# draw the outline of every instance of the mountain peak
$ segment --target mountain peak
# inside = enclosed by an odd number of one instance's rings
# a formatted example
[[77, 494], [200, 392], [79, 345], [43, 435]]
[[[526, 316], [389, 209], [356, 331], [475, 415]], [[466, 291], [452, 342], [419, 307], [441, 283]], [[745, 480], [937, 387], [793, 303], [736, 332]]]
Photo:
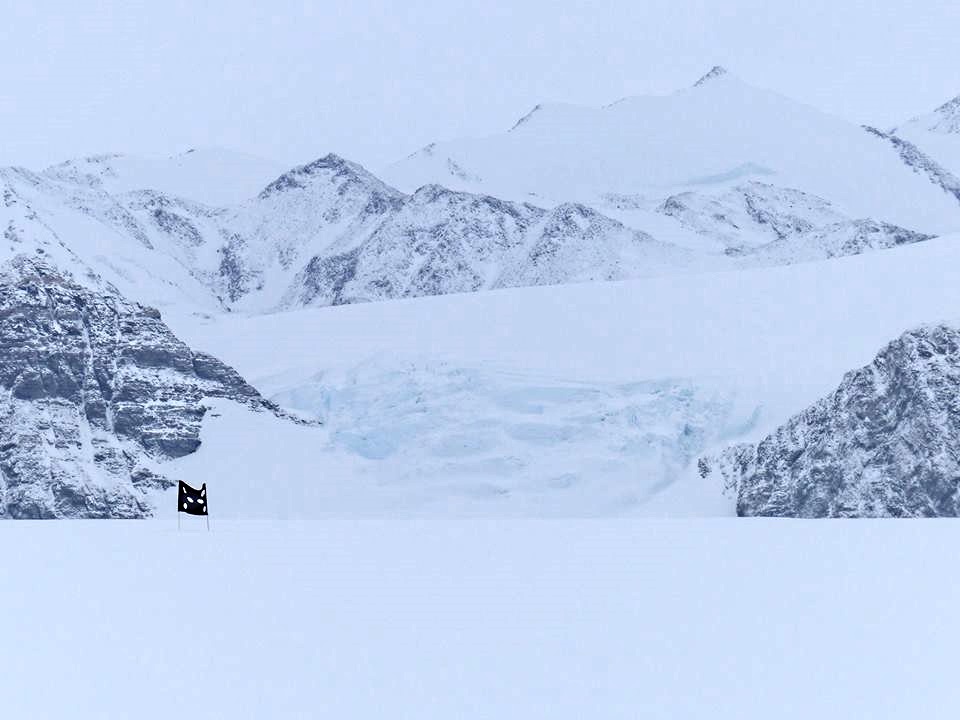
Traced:
[[341, 178], [354, 183], [371, 187], [387, 194], [395, 195], [400, 193], [387, 186], [360, 165], [333, 153], [331, 153], [307, 164], [295, 167], [282, 175], [272, 182], [260, 193], [259, 198], [264, 199], [274, 194], [288, 190], [304, 188], [310, 183], [312, 178], [322, 176]]
[[416, 189], [412, 196], [414, 200], [426, 203], [434, 202], [442, 198], [448, 198], [462, 196], [466, 194], [457, 192], [437, 183], [429, 183]]
[[936, 113], [960, 113], [960, 94], [936, 109]]
[[694, 87], [699, 87], [715, 79], [728, 75], [728, 71], [723, 67], [719, 65], [715, 65], [712, 69], [701, 77], [694, 85]]
[[914, 128], [930, 132], [942, 134], [960, 134], [960, 94], [940, 106], [930, 113], [911, 118], [905, 125], [893, 129], [891, 134], [898, 134], [903, 130]]
[[930, 126], [930, 130], [942, 133], [955, 134], [960, 133], [960, 94], [958, 96], [940, 106], [935, 112], [936, 121]]

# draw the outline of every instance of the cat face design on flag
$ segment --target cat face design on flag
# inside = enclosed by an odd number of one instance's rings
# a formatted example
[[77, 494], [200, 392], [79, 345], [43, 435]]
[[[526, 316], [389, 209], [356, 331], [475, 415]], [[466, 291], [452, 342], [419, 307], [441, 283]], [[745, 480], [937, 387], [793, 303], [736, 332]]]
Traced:
[[182, 512], [194, 515], [208, 515], [208, 510], [206, 484], [204, 483], [199, 490], [192, 487], [181, 481], [179, 482], [178, 503], [178, 512]]

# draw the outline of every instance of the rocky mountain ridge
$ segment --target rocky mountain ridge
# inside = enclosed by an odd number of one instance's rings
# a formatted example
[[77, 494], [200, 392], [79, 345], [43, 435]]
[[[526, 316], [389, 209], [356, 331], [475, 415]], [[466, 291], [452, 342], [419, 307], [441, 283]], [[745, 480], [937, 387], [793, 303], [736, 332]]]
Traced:
[[748, 181], [716, 194], [690, 191], [668, 197], [656, 211], [673, 218], [690, 231], [719, 242], [725, 255], [739, 258], [744, 265], [784, 264], [858, 254], [869, 250], [882, 249], [929, 239], [934, 236], [869, 219], [855, 219], [848, 217], [825, 199], [797, 190], [756, 181]]
[[626, 195], [596, 204], [564, 203], [549, 208], [429, 184], [408, 195], [389, 186], [358, 164], [330, 155], [280, 175], [253, 197], [235, 206], [215, 207], [153, 189], [136, 189], [113, 195], [106, 187], [114, 156], [58, 166], [40, 174], [21, 169], [0, 169], [4, 192], [0, 223], [6, 227], [0, 257], [35, 251], [81, 278], [91, 274], [105, 277], [126, 295], [162, 307], [174, 306], [191, 312], [260, 311], [520, 286], [623, 279], [707, 269], [724, 269], [757, 264], [780, 264], [849, 254], [925, 239], [927, 234], [868, 219], [852, 219], [824, 198], [752, 180], [724, 190], [690, 190], [652, 203], [641, 223], [653, 213], [670, 218], [678, 234], [697, 239], [677, 246], [637, 229], [633, 218], [616, 219], [606, 213], [632, 201]]
[[[938, 107], [931, 113], [913, 118], [907, 123], [908, 127], [913, 126], [929, 132], [945, 134], [960, 134], [960, 96], [956, 96]], [[897, 132], [899, 128], [892, 131]]]
[[927, 177], [931, 182], [960, 202], [960, 178], [924, 153], [914, 144], [897, 135], [885, 133], [875, 128], [868, 126], [864, 128], [870, 133], [890, 143], [897, 151], [904, 163], [916, 173]]
[[735, 445], [716, 457], [700, 460], [701, 475], [717, 477], [736, 498], [738, 515], [802, 517], [956, 517], [960, 512], [960, 329], [939, 324], [907, 332], [880, 351], [870, 365], [847, 373], [837, 390], [799, 414], [757, 444]]
[[174, 336], [155, 309], [129, 302], [107, 287], [93, 292], [47, 262], [19, 255], [0, 270], [0, 518], [141, 517], [152, 514], [151, 494], [173, 484], [164, 474], [162, 462], [192, 453], [200, 446], [199, 431], [206, 409], [203, 398], [228, 398], [254, 411], [278, 411], [232, 369], [210, 355], [192, 350]]

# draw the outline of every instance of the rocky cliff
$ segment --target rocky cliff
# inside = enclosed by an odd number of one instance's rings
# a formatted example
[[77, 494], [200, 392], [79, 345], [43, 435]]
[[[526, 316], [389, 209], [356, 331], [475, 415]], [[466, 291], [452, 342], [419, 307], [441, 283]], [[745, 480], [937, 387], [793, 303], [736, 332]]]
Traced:
[[914, 517], [957, 516], [960, 512], [960, 330], [941, 325], [909, 331], [883, 349], [870, 365], [846, 374], [838, 389], [783, 425], [757, 445], [741, 445], [728, 449], [720, 457], [700, 460], [701, 475], [717, 474], [736, 495], [739, 516], [839, 517]]
[[108, 288], [96, 293], [42, 260], [19, 255], [0, 269], [0, 518], [120, 517], [129, 518], [151, 515], [150, 492], [170, 486], [158, 463], [194, 452], [200, 445], [199, 433], [205, 397], [227, 397], [257, 410], [270, 407], [234, 370], [212, 357], [192, 350], [171, 333], [156, 310], [129, 302]]

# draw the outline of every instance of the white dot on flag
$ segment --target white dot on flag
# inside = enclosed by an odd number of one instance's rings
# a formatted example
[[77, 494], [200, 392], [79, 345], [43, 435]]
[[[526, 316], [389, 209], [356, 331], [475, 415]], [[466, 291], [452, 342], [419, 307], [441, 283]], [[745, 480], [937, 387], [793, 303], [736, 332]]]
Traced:
[[202, 505], [204, 503], [203, 499], [198, 499], [197, 502]]
[[185, 503], [183, 503], [183, 509], [187, 509], [187, 504]]
[[201, 490], [201, 497], [205, 497], [205, 488]]
[[191, 497], [189, 497], [187, 498], [188, 502], [193, 503], [194, 501], [195, 500]]

